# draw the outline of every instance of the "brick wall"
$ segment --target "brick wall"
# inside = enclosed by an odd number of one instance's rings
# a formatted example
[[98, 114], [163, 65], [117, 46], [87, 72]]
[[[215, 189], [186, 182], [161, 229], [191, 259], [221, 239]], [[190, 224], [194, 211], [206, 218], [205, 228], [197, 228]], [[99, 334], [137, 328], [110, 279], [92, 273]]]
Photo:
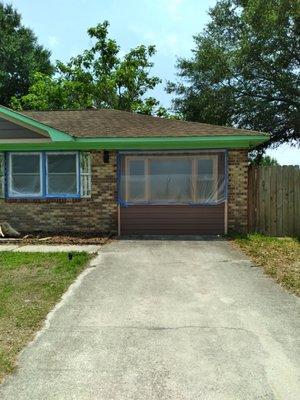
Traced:
[[4, 201], [0, 200], [0, 221], [7, 221], [18, 230], [25, 233], [29, 233], [34, 231], [55, 232], [86, 232], [95, 233], [117, 231], [117, 201], [116, 164], [116, 152], [110, 152], [109, 163], [103, 163], [103, 156], [102, 152], [92, 152], [92, 194], [91, 198], [83, 199], [62, 199], [56, 200], [52, 199], [38, 200], [8, 200]]
[[238, 232], [242, 233], [247, 232], [248, 224], [248, 165], [247, 150], [234, 150], [228, 152], [228, 232]]

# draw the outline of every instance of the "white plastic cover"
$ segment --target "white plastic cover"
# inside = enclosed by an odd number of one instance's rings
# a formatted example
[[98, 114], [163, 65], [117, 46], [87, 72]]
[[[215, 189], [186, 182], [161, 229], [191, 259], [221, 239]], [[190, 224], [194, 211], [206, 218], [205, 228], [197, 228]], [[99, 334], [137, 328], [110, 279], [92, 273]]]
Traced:
[[[40, 153], [12, 153], [8, 155], [9, 165], [8, 190], [10, 196], [17, 197], [31, 197], [42, 196], [42, 186], [47, 185], [47, 194], [54, 196], [66, 196], [78, 193], [77, 153], [48, 153]], [[90, 153], [82, 152], [80, 155], [80, 191], [81, 197], [91, 197], [91, 160]], [[0, 198], [5, 196], [4, 182], [5, 178], [5, 170], [4, 153], [0, 153]], [[46, 175], [41, 174], [45, 167], [44, 160], [46, 161]], [[47, 181], [42, 185], [43, 178]]]
[[30, 196], [37, 196], [41, 194], [41, 155], [38, 153], [14, 153], [10, 155], [10, 175], [9, 194], [15, 197], [27, 195]]
[[81, 190], [81, 197], [91, 197], [91, 157], [90, 153], [86, 152], [81, 152], [80, 155], [80, 170], [81, 176], [80, 174]]
[[50, 195], [62, 195], [77, 194], [77, 154], [75, 153], [65, 154], [47, 153], [47, 193]]
[[124, 204], [216, 204], [224, 201], [226, 197], [225, 160], [225, 156], [224, 152], [202, 152], [198, 154], [191, 154], [181, 155], [177, 154], [161, 155], [156, 154], [130, 155], [123, 155], [120, 164], [120, 182], [119, 203]]
[[4, 198], [4, 175], [5, 177], [4, 167], [5, 163], [4, 162], [4, 153], [0, 153], [0, 198]]

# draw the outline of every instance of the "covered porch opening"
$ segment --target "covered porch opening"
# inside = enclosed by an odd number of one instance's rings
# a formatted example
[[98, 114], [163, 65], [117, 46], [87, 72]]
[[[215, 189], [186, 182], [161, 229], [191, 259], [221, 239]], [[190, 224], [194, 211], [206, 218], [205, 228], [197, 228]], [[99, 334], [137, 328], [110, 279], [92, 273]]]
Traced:
[[186, 151], [168, 152], [164, 151], [148, 152], [119, 152], [118, 157], [118, 222], [120, 235], [214, 235], [227, 233], [227, 152], [223, 150], [204, 150], [202, 151]]

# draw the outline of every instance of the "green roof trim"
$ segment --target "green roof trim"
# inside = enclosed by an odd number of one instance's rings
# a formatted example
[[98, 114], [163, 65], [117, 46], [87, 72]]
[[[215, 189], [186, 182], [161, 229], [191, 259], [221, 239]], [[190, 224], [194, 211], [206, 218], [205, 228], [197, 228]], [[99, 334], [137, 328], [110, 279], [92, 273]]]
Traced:
[[221, 136], [175, 137], [142, 137], [94, 138], [74, 138], [70, 141], [55, 141], [51, 143], [0, 143], [0, 151], [12, 151], [57, 150], [55, 151], [64, 150], [170, 150], [201, 149], [205, 148], [216, 149], [233, 148], [246, 149], [250, 149], [269, 140], [269, 135], [223, 135]]
[[74, 137], [64, 132], [58, 130], [31, 118], [3, 106], [0, 106], [0, 116], [10, 121], [20, 125], [29, 129], [31, 129], [39, 133], [49, 136], [53, 142], [67, 142], [74, 141]]

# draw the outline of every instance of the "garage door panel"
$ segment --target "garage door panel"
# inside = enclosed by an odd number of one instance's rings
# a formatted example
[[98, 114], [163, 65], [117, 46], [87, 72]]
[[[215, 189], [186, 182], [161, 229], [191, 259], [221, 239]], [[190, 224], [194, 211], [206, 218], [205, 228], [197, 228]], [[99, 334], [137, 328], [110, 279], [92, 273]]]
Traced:
[[201, 205], [197, 206], [179, 205], [134, 205], [120, 208], [120, 222], [121, 234], [125, 235], [144, 234], [200, 234], [224, 234], [224, 203], [217, 205], [205, 206]]

